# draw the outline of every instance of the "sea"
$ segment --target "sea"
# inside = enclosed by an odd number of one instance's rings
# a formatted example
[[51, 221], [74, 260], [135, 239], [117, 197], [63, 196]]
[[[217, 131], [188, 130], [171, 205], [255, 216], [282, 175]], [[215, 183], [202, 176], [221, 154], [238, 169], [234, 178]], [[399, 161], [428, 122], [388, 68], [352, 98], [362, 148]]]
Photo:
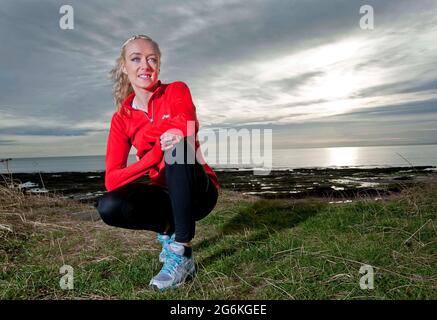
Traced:
[[[272, 170], [276, 170], [304, 168], [329, 168], [360, 167], [364, 168], [387, 167], [437, 166], [437, 144], [431, 145], [376, 146], [352, 147], [310, 148], [274, 149], [270, 155], [265, 154], [256, 161], [243, 161], [241, 157], [228, 157], [228, 161], [224, 165], [214, 159], [208, 160], [208, 155], [204, 156], [208, 163], [217, 170], [227, 170], [231, 168], [244, 169], [257, 168], [266, 168]], [[100, 155], [87, 156], [44, 157], [26, 158], [12, 158], [8, 161], [0, 162], [0, 173], [61, 172], [96, 172], [105, 170], [105, 155]], [[128, 164], [136, 161], [135, 155], [129, 155]], [[8, 159], [7, 155], [2, 154], [0, 159]]]

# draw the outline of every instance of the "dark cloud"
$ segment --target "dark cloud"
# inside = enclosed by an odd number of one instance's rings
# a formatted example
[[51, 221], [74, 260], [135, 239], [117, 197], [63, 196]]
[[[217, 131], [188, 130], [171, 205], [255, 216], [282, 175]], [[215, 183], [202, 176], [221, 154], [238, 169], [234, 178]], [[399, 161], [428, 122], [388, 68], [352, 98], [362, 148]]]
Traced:
[[432, 121], [422, 122], [424, 121], [385, 121], [382, 127], [378, 122], [366, 120], [362, 121], [320, 122], [304, 123], [275, 127], [273, 137], [273, 145], [277, 148], [304, 147], [318, 147], [331, 146], [335, 147], [350, 146], [400, 145], [423, 144], [437, 144], [437, 133], [435, 129], [437, 126], [437, 118]]
[[412, 93], [433, 90], [437, 90], [437, 79], [431, 80], [427, 80], [417, 79], [417, 81], [403, 81], [392, 83], [376, 86], [372, 86], [356, 93], [354, 97], [358, 98], [363, 97], [369, 97], [387, 95], [393, 94], [408, 93]]
[[[311, 98], [289, 101], [278, 100], [278, 94], [287, 93], [293, 96], [300, 88], [311, 89], [314, 79], [326, 77], [336, 65], [330, 65], [328, 69], [303, 70], [301, 74], [286, 75], [259, 83], [251, 70], [242, 70], [248, 65], [252, 66], [336, 42], [346, 38], [357, 39], [380, 40], [384, 47], [344, 68], [357, 72], [377, 70], [386, 71], [377, 82], [370, 79], [347, 98], [361, 98], [428, 91], [437, 87], [434, 74], [436, 59], [430, 58], [435, 50], [435, 41], [420, 37], [425, 29], [430, 33], [437, 22], [432, 10], [437, 7], [435, 0], [424, 0], [419, 2], [404, 0], [334, 0], [330, 1], [316, 0], [235, 1], [215, 0], [204, 2], [200, 6], [198, 1], [146, 1], [142, 0], [89, 2], [74, 2], [75, 30], [60, 30], [59, 25], [59, 8], [66, 2], [59, 0], [25, 1], [5, 0], [0, 7], [0, 98], [0, 109], [16, 122], [11, 124], [0, 118], [0, 133], [5, 136], [2, 145], [15, 146], [7, 135], [64, 136], [85, 136], [104, 151], [103, 127], [109, 128], [109, 120], [114, 108], [111, 95], [111, 84], [107, 76], [118, 54], [121, 43], [131, 34], [144, 33], [150, 35], [160, 43], [163, 54], [162, 79], [166, 82], [182, 80], [189, 84], [195, 100], [200, 100], [199, 112], [210, 126], [228, 125], [235, 126], [264, 121], [275, 123], [286, 117], [298, 117], [312, 112], [312, 106], [328, 101], [325, 97]], [[412, 103], [409, 107], [389, 104], [376, 110], [354, 110], [349, 114], [328, 120], [333, 121], [365, 120], [370, 117], [409, 117], [413, 124], [417, 115], [434, 113], [432, 103], [418, 105]], [[375, 10], [375, 30], [368, 34], [359, 29], [359, 6], [371, 4]], [[49, 123], [52, 125], [21, 126], [20, 118], [32, 123]], [[77, 129], [77, 124], [86, 123], [87, 128], [95, 125], [95, 129]], [[309, 124], [315, 134], [328, 135], [328, 131], [323, 132]], [[389, 41], [404, 34], [406, 41]], [[374, 131], [384, 135], [384, 128], [373, 127]], [[70, 150], [73, 155], [76, 146], [72, 145]]]
[[320, 76], [324, 73], [320, 71], [315, 71], [317, 72], [310, 72], [302, 74], [298, 76], [293, 77], [279, 80], [271, 81], [269, 83], [271, 86], [279, 88], [284, 91], [289, 92], [299, 86], [304, 85], [313, 78], [319, 76]]
[[14, 127], [10, 127], [0, 128], [0, 134], [7, 135], [30, 136], [85, 136], [91, 133], [102, 131], [102, 130], [92, 129], [94, 130], [86, 129], [79, 129], [58, 127], [54, 127], [50, 128], [46, 127], [41, 127], [19, 126]]
[[437, 120], [437, 100], [432, 101], [411, 103], [403, 105], [389, 105], [367, 109], [357, 109], [351, 112], [346, 113], [329, 117], [329, 121], [334, 123], [335, 122], [351, 120], [355, 120], [363, 121], [367, 120], [378, 121], [385, 121], [388, 117], [401, 119], [405, 120], [405, 115], [412, 124], [419, 116], [423, 115], [429, 119], [433, 119]]

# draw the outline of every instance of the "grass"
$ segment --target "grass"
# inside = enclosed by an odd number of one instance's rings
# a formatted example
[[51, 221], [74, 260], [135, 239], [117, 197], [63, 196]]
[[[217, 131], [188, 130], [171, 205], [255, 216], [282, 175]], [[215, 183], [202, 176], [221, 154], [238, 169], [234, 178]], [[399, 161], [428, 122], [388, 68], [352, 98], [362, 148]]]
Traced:
[[[160, 249], [152, 232], [118, 229], [107, 226], [100, 220], [93, 221], [95, 210], [92, 206], [54, 196], [27, 195], [4, 187], [0, 187], [0, 299], [436, 299], [437, 279], [436, 251], [437, 183], [434, 179], [425, 186], [405, 188], [400, 194], [377, 201], [362, 196], [351, 203], [329, 204], [329, 199], [282, 200], [265, 200], [225, 190], [221, 193], [217, 207], [210, 215], [197, 224], [197, 232], [194, 244], [197, 272], [193, 280], [179, 289], [162, 292], [151, 291], [148, 287], [149, 279], [160, 270], [158, 256]], [[373, 291], [360, 289], [360, 266], [370, 264], [375, 272]], [[64, 263], [74, 268], [74, 290], [61, 290], [59, 283], [61, 276], [59, 270]]]

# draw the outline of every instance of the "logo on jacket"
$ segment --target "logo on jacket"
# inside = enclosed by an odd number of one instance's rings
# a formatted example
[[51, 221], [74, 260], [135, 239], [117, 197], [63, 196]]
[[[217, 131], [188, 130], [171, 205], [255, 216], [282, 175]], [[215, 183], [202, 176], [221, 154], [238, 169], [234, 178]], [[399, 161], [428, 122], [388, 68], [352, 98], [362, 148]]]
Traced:
[[170, 115], [169, 114], [165, 114], [162, 116], [162, 120], [170, 118]]

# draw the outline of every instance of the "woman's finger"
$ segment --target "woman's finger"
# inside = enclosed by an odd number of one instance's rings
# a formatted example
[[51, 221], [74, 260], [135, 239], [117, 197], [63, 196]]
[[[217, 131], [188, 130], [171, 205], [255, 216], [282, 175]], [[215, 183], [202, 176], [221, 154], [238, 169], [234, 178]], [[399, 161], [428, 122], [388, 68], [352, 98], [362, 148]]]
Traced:
[[171, 148], [182, 140], [182, 137], [179, 135], [169, 133], [165, 133], [161, 135], [160, 140], [161, 144], [161, 148], [163, 151], [167, 150]]
[[173, 147], [174, 147], [175, 144], [177, 144], [177, 141], [173, 141], [173, 142], [162, 143], [161, 146], [162, 150], [165, 150], [163, 149], [167, 150]]
[[177, 140], [179, 141], [183, 138], [179, 135], [169, 133], [165, 133], [161, 135], [160, 139], [161, 141], [172, 140]]

